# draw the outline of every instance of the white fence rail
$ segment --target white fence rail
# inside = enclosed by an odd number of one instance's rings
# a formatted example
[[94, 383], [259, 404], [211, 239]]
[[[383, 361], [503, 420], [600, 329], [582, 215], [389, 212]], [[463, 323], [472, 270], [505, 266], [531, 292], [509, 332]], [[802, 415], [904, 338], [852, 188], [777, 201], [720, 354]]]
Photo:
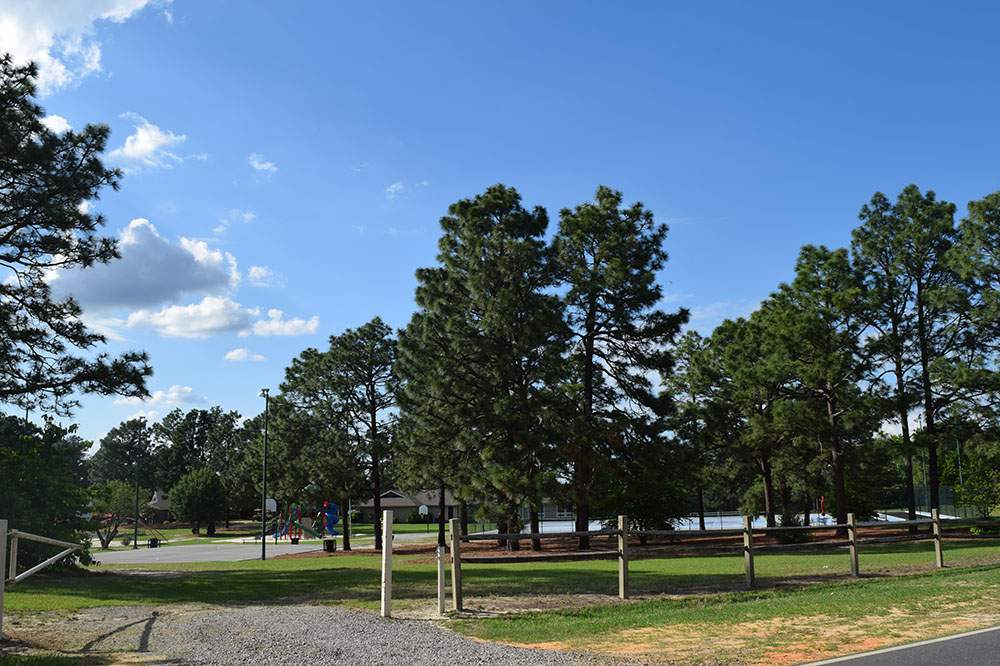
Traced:
[[[4, 590], [7, 585], [12, 585], [22, 581], [41, 570], [61, 560], [75, 551], [83, 549], [81, 545], [15, 530], [7, 531], [8, 521], [0, 518], [0, 638], [3, 638], [4, 598]], [[17, 572], [18, 554], [18, 544], [21, 539], [64, 548], [64, 550], [40, 563], [20, 573]], [[9, 565], [5, 562], [8, 537], [10, 541], [10, 550]], [[4, 570], [8, 572], [6, 579], [3, 574]]]

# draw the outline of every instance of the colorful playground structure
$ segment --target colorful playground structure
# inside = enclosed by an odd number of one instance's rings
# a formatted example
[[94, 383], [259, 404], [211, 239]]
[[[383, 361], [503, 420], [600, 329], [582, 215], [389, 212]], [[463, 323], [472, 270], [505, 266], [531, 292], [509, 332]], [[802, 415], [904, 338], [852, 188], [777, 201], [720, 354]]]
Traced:
[[324, 501], [322, 509], [318, 511], [315, 518], [303, 514], [301, 506], [297, 504], [290, 504], [283, 514], [279, 513], [276, 523], [276, 527], [272, 535], [276, 544], [280, 540], [287, 539], [293, 544], [297, 544], [304, 534], [316, 539], [322, 539], [327, 536], [338, 536], [336, 526], [340, 521], [339, 508], [334, 502]]

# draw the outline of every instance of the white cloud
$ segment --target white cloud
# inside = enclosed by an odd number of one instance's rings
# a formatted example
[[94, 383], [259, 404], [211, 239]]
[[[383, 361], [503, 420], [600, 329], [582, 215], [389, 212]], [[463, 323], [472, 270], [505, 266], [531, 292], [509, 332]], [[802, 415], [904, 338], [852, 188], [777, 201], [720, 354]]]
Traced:
[[285, 319], [283, 311], [273, 308], [268, 311], [268, 318], [256, 321], [253, 325], [253, 334], [259, 336], [288, 336], [315, 333], [319, 325], [319, 316], [314, 316], [308, 320], [300, 318]]
[[161, 128], [136, 113], [126, 113], [121, 116], [131, 121], [135, 128], [135, 132], [127, 137], [123, 145], [111, 151], [109, 157], [117, 161], [127, 164], [151, 167], [171, 168], [175, 164], [183, 162], [183, 158], [167, 149], [186, 142], [186, 135], [177, 134]]
[[173, 407], [185, 404], [196, 404], [204, 402], [204, 398], [195, 394], [192, 387], [175, 384], [164, 390], [155, 390], [148, 398], [131, 397], [123, 397], [115, 400], [115, 404], [124, 405], [139, 405], [165, 407]]
[[430, 184], [429, 180], [424, 179], [413, 183], [407, 184], [400, 180], [394, 182], [385, 188], [384, 192], [386, 199], [391, 201], [400, 198], [406, 193], [416, 189], [427, 188]]
[[213, 228], [213, 233], [217, 235], [221, 235], [230, 227], [233, 222], [240, 221], [244, 223], [249, 223], [256, 219], [256, 214], [251, 211], [248, 211], [237, 208], [233, 208], [219, 219], [219, 224]]
[[164, 337], [201, 338], [220, 333], [248, 331], [253, 318], [259, 315], [259, 310], [255, 308], [246, 308], [229, 298], [206, 296], [198, 303], [165, 307], [157, 311], [139, 310], [129, 314], [126, 325], [130, 328], [151, 328]]
[[396, 181], [385, 188], [385, 195], [388, 200], [395, 200], [402, 194], [405, 189], [405, 184], [401, 181]]
[[58, 3], [33, 0], [6, 0], [0, 7], [0, 43], [2, 50], [11, 54], [18, 63], [35, 62], [39, 66], [38, 86], [42, 96], [74, 83], [87, 76], [101, 71], [101, 44], [93, 36], [95, 22], [102, 21], [123, 23], [149, 4], [151, 0], [65, 0]]
[[41, 123], [51, 131], [57, 134], [61, 134], [72, 129], [71, 125], [64, 117], [57, 115], [49, 115], [42, 118]]
[[260, 362], [266, 360], [266, 357], [260, 354], [252, 352], [248, 349], [244, 347], [234, 349], [226, 353], [224, 357], [226, 361], [236, 362], [247, 361]]
[[191, 254], [197, 263], [203, 266], [209, 266], [219, 270], [228, 270], [229, 280], [229, 287], [237, 287], [241, 281], [241, 277], [235, 257], [228, 252], [224, 252], [210, 248], [206, 241], [180, 237], [179, 242], [180, 247]]
[[158, 421], [161, 415], [161, 412], [157, 410], [140, 410], [128, 416], [125, 420], [131, 420], [139, 418], [143, 418], [148, 422], [153, 422]]
[[177, 244], [161, 236], [154, 225], [144, 218], [136, 218], [120, 233], [119, 246], [121, 258], [105, 264], [98, 264], [83, 270], [74, 269], [60, 273], [54, 288], [61, 292], [71, 294], [82, 304], [87, 312], [120, 308], [148, 307], [175, 300], [189, 294], [223, 293], [239, 284], [239, 273], [235, 256], [212, 248], [206, 242], [182, 237]]
[[273, 270], [265, 266], [258, 266], [254, 265], [249, 268], [248, 275], [249, 280], [252, 285], [262, 287], [266, 287], [271, 285], [271, 281], [274, 276]]
[[276, 172], [278, 169], [277, 165], [273, 162], [265, 160], [261, 154], [257, 153], [251, 153], [248, 158], [248, 164], [254, 169], [259, 172], [272, 173]]
[[83, 200], [85, 201], [81, 201], [77, 208], [81, 214], [88, 214], [92, 207], [91, 201], [87, 200]]
[[726, 319], [734, 319], [740, 317], [747, 317], [759, 307], [760, 301], [739, 300], [737, 301], [722, 301], [694, 306], [690, 307], [690, 318], [687, 326], [705, 335], [710, 334], [714, 328]]
[[113, 317], [106, 318], [90, 316], [83, 314], [80, 318], [88, 328], [110, 340], [120, 342], [126, 340], [118, 330], [127, 323], [121, 319]]

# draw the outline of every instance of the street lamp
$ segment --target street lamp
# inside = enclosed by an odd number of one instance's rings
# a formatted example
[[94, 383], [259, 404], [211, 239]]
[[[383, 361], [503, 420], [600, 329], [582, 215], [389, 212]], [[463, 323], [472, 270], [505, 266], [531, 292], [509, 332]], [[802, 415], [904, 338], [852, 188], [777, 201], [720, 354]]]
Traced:
[[264, 426], [263, 460], [262, 469], [262, 484], [261, 527], [261, 559], [266, 561], [266, 524], [267, 502], [267, 474], [268, 440], [269, 400], [269, 388], [262, 388], [260, 394], [265, 399]]

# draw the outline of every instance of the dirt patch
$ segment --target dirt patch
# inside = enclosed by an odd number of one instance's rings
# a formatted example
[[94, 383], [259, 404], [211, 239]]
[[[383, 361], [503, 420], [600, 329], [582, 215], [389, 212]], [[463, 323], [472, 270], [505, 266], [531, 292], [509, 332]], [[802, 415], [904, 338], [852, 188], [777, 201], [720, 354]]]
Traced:
[[573, 649], [627, 657], [645, 661], [663, 661], [694, 664], [714, 663], [791, 665], [877, 649], [1000, 624], [1000, 609], [984, 611], [982, 601], [953, 604], [930, 615], [891, 609], [885, 613], [848, 620], [829, 615], [800, 616], [733, 624], [682, 624], [629, 629], [594, 641], [550, 642], [529, 645], [541, 649]]
[[80, 610], [72, 613], [56, 612], [29, 614], [19, 614], [11, 618], [5, 629], [13, 638], [28, 647], [72, 653], [111, 652], [122, 650], [132, 650], [143, 642], [143, 636], [157, 623], [169, 619], [214, 611], [212, 606], [190, 604], [172, 604], [165, 606], [98, 607]]

